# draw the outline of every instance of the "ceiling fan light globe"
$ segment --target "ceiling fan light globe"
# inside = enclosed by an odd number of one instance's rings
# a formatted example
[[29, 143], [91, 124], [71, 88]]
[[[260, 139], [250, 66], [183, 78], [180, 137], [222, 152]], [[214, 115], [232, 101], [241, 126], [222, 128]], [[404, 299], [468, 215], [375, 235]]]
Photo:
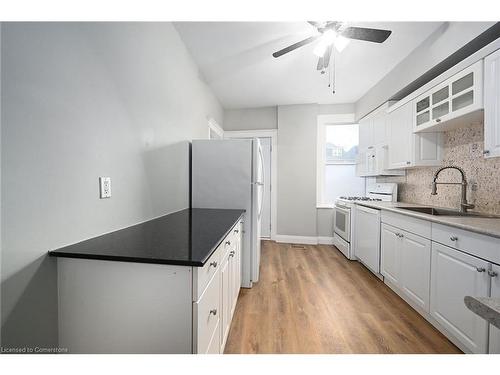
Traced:
[[316, 56], [321, 57], [323, 56], [325, 52], [327, 47], [326, 43], [323, 43], [323, 41], [320, 41], [315, 47], [313, 51], [313, 52]]
[[331, 29], [327, 29], [323, 34], [322, 39], [329, 45], [333, 43], [337, 37], [337, 33], [333, 30]]
[[338, 52], [341, 53], [347, 46], [350, 42], [350, 40], [340, 35], [339, 35], [335, 38], [334, 45], [335, 47]]

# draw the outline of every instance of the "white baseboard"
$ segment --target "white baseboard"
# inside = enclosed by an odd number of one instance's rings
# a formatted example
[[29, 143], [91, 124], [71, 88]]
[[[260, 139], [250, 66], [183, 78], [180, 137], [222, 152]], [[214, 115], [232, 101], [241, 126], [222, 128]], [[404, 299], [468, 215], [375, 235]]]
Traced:
[[321, 236], [316, 237], [314, 236], [303, 236], [281, 235], [276, 235], [274, 239], [276, 242], [281, 243], [304, 244], [310, 244], [314, 245], [318, 244], [333, 245], [333, 237]]
[[335, 244], [334, 243], [333, 237], [325, 236], [318, 236], [317, 238], [318, 244], [331, 245]]
[[302, 244], [314, 244], [312, 245], [318, 244], [318, 238], [314, 236], [300, 236], [282, 235], [278, 235], [278, 233], [275, 237], [275, 241], [279, 243], [283, 243]]

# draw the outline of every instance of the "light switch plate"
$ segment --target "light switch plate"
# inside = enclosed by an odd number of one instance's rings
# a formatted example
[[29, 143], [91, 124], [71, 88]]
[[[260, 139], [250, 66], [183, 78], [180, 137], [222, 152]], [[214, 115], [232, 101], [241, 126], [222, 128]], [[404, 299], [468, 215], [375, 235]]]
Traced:
[[100, 193], [100, 198], [102, 199], [111, 197], [111, 178], [109, 177], [99, 177]]

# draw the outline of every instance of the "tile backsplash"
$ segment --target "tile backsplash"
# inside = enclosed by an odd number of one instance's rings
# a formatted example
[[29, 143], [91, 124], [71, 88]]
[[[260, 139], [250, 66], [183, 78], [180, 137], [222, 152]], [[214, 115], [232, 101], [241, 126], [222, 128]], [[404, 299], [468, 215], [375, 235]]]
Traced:
[[[443, 166], [450, 165], [456, 165], [463, 168], [469, 184], [467, 194], [469, 202], [477, 205], [474, 210], [487, 213], [500, 214], [500, 158], [484, 159], [483, 154], [484, 141], [482, 124], [474, 124], [467, 127], [454, 130], [444, 133], [444, 153]], [[398, 201], [452, 208], [458, 208], [460, 204], [460, 186], [454, 185], [438, 185], [438, 195], [431, 196], [431, 184], [434, 173], [438, 167], [424, 167], [407, 170], [406, 176], [396, 177], [378, 177], [377, 182], [398, 182]], [[460, 182], [460, 176], [457, 170], [446, 170], [439, 174], [439, 182]]]

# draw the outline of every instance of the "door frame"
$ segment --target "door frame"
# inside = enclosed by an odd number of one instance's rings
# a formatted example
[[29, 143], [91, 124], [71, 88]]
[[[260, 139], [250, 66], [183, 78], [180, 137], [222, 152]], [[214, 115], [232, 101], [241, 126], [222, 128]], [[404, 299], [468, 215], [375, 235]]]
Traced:
[[251, 138], [271, 138], [271, 180], [270, 184], [271, 188], [271, 202], [270, 206], [271, 216], [271, 228], [270, 239], [275, 241], [276, 235], [277, 209], [277, 155], [278, 151], [277, 142], [277, 129], [265, 129], [261, 130], [253, 130], [231, 131], [224, 131], [224, 139]]

